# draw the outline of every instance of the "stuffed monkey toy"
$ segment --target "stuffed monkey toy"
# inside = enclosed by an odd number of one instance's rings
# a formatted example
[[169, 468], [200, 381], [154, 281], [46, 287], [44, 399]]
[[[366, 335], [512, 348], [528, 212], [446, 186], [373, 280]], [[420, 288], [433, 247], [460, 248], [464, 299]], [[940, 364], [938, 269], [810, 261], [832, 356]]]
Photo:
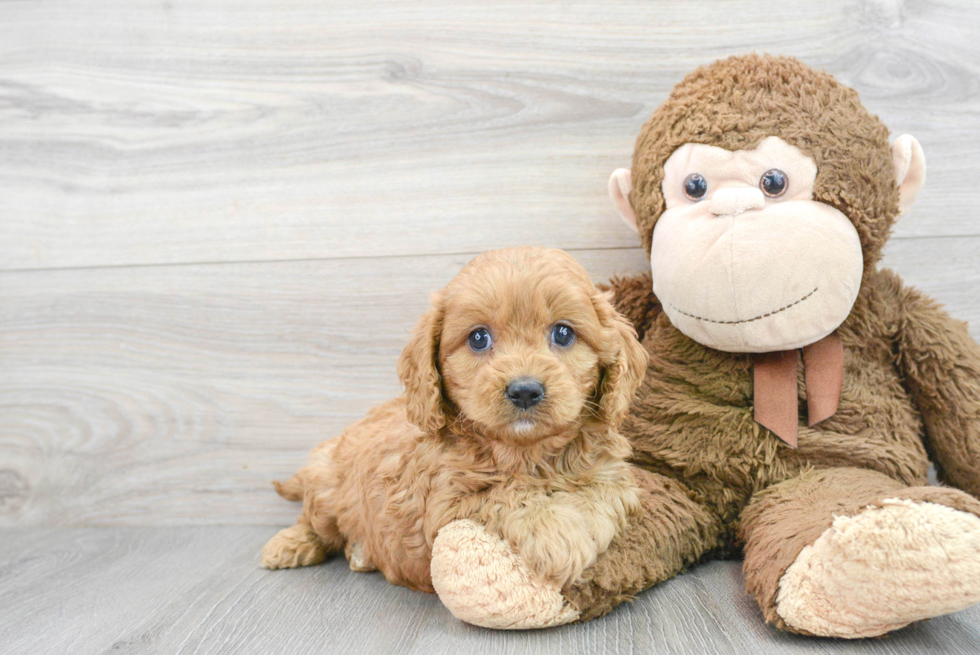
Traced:
[[[624, 219], [637, 231], [651, 259], [651, 273], [611, 281], [618, 309], [632, 320], [650, 356], [648, 371], [622, 431], [632, 441], [635, 478], [644, 492], [642, 512], [575, 584], [550, 592], [551, 606], [527, 620], [524, 599], [545, 593], [515, 573], [502, 585], [492, 571], [520, 569], [487, 546], [488, 535], [451, 533], [436, 538], [432, 570], [453, 578], [441, 598], [453, 612], [476, 624], [538, 627], [602, 616], [619, 603], [705, 559], [743, 553], [746, 590], [756, 598], [766, 621], [784, 630], [809, 635], [855, 638], [880, 635], [924, 619], [957, 611], [980, 601], [980, 350], [963, 323], [951, 319], [935, 302], [877, 265], [896, 217], [910, 208], [925, 179], [924, 155], [917, 141], [906, 134], [889, 145], [887, 128], [861, 105], [855, 91], [793, 59], [751, 55], [716, 62], [687, 76], [645, 124], [638, 138], [631, 171], [619, 169], [610, 180], [610, 193]], [[927, 471], [931, 460], [945, 486], [928, 486]]]

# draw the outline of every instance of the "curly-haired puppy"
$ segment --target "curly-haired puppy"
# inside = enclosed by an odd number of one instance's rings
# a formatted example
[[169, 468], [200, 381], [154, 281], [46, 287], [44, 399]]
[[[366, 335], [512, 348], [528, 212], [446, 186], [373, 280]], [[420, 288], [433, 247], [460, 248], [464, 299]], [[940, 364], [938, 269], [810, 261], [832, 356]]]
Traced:
[[638, 494], [625, 461], [631, 446], [616, 430], [645, 371], [647, 357], [629, 323], [621, 317], [571, 256], [559, 250], [525, 247], [486, 252], [473, 260], [442, 290], [432, 295], [432, 307], [421, 319], [397, 366], [407, 393], [371, 411], [367, 417], [312, 451], [311, 463], [276, 490], [287, 499], [304, 501], [298, 524], [283, 530], [264, 546], [261, 565], [271, 569], [318, 564], [330, 553], [344, 549], [354, 570], [381, 570], [390, 582], [431, 592], [430, 560], [433, 543], [441, 527], [460, 519], [471, 519], [508, 542], [532, 572], [562, 586], [575, 581], [606, 547], [638, 505]]

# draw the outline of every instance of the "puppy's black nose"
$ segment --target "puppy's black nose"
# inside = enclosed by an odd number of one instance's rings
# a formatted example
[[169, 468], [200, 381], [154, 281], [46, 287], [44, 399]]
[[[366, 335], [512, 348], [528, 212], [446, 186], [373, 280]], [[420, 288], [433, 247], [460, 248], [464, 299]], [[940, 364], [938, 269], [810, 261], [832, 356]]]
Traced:
[[513, 404], [522, 409], [527, 409], [537, 404], [543, 398], [545, 389], [543, 385], [538, 381], [531, 378], [520, 378], [511, 382], [508, 386], [506, 392], [507, 396]]

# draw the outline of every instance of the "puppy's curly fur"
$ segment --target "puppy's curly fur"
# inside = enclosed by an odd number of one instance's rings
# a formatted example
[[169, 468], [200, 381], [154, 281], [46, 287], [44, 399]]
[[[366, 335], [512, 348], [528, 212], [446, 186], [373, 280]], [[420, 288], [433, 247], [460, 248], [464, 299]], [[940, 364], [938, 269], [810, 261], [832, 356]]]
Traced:
[[[433, 294], [431, 309], [421, 318], [397, 368], [407, 393], [376, 408], [340, 436], [313, 449], [311, 463], [276, 489], [285, 498], [304, 501], [298, 524], [279, 533], [263, 548], [262, 565], [272, 569], [313, 564], [344, 548], [354, 570], [381, 570], [390, 582], [433, 592], [430, 570], [431, 548], [438, 531], [452, 521], [471, 518], [508, 542], [536, 575], [563, 586], [576, 581], [638, 508], [638, 491], [625, 461], [631, 446], [616, 430], [645, 371], [647, 358], [630, 324], [613, 309], [607, 294], [596, 290], [583, 268], [570, 255], [558, 250], [524, 247], [483, 253], [466, 266], [444, 290]], [[518, 379], [536, 379], [545, 389], [541, 400], [526, 409], [507, 395], [508, 386]], [[481, 352], [470, 346], [470, 335], [479, 327], [487, 330], [493, 342]], [[566, 346], [555, 342], [553, 329], [559, 324], [572, 328], [575, 337]]]

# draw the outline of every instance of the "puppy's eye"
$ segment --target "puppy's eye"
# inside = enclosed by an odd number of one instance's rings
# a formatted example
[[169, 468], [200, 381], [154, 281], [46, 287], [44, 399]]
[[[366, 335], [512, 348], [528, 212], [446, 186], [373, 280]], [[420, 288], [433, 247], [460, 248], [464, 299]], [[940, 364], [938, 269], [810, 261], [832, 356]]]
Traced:
[[485, 351], [490, 347], [492, 340], [489, 331], [485, 328], [477, 328], [471, 332], [468, 338], [468, 343], [472, 350], [477, 351]]
[[685, 178], [684, 183], [684, 191], [686, 196], [690, 199], [695, 200], [699, 200], [705, 196], [707, 189], [707, 181], [703, 176], [697, 173], [692, 173]]
[[553, 327], [551, 338], [553, 342], [557, 345], [562, 347], [566, 347], [571, 344], [575, 336], [573, 329], [569, 326], [564, 324], [558, 324]]
[[777, 169], [772, 169], [763, 174], [760, 180], [760, 188], [766, 196], [773, 197], [778, 197], [784, 194], [788, 187], [788, 178], [785, 173]]

